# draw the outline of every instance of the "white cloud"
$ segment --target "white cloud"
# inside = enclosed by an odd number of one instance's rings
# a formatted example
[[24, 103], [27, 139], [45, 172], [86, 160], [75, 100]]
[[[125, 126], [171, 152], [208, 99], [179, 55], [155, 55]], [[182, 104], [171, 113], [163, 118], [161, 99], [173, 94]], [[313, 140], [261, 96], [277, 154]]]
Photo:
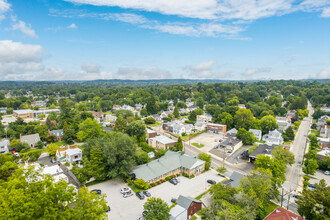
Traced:
[[269, 67], [265, 67], [267, 68], [254, 68], [246, 69], [243, 73], [243, 75], [247, 76], [251, 76], [259, 73], [263, 73], [270, 72], [271, 70], [271, 68]]
[[320, 79], [330, 79], [330, 66], [327, 67], [327, 68], [318, 73], [316, 77]]
[[69, 29], [77, 29], [78, 28], [76, 24], [72, 23], [72, 24], [66, 27]]
[[132, 67], [129, 67], [125, 68], [119, 68], [117, 72], [111, 76], [114, 79], [122, 79], [141, 80], [160, 79], [169, 79], [173, 78], [169, 71], [157, 68], [157, 67], [142, 68]]
[[100, 65], [99, 65], [95, 63], [89, 62], [84, 63], [81, 67], [82, 71], [86, 72], [87, 73], [99, 73], [101, 68]]
[[5, 17], [5, 13], [10, 10], [11, 5], [5, 0], [0, 0], [0, 20], [3, 20]]
[[38, 38], [38, 37], [33, 29], [32, 29], [30, 24], [28, 25], [26, 25], [26, 23], [22, 21], [18, 21], [18, 23], [17, 23], [12, 26], [12, 30], [18, 30], [32, 38]]
[[42, 71], [44, 67], [42, 63], [42, 60], [44, 52], [43, 48], [39, 45], [23, 44], [19, 42], [14, 42], [10, 40], [4, 40], [0, 42], [0, 75], [5, 76], [12, 74], [23, 74]]
[[221, 67], [213, 60], [208, 61], [202, 62], [196, 65], [193, 65], [184, 67], [184, 70], [188, 70], [188, 73], [183, 75], [182, 78], [197, 79], [211, 79], [228, 78], [231, 74], [233, 72], [226, 70], [220, 70], [219, 72], [218, 68]]
[[322, 17], [329, 18], [330, 16], [330, 7], [326, 7], [328, 8], [324, 8], [322, 13], [321, 16]]

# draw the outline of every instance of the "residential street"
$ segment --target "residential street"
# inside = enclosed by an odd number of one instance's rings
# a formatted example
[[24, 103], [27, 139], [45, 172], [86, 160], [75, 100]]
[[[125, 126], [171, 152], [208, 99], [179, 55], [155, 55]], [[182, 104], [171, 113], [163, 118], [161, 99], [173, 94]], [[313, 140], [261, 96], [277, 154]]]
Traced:
[[[303, 162], [302, 162], [306, 144], [307, 142], [308, 133], [312, 122], [312, 118], [311, 116], [313, 113], [313, 109], [309, 102], [308, 103], [309, 117], [304, 119], [303, 120], [296, 134], [294, 142], [290, 150], [294, 153], [295, 157], [295, 163], [287, 168], [286, 179], [287, 179], [285, 183], [283, 185], [284, 188], [288, 190], [301, 190], [302, 184], [302, 166]], [[301, 162], [301, 165], [298, 163]]]

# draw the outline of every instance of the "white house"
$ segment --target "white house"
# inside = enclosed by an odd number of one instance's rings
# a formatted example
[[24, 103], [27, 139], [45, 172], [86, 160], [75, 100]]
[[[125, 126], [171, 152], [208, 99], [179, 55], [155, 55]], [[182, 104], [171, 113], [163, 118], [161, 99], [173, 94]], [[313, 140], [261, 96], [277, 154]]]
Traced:
[[187, 220], [187, 210], [181, 206], [179, 205], [175, 205], [170, 211], [170, 220]]
[[135, 109], [131, 106], [127, 105], [123, 105], [121, 108], [123, 110], [127, 110], [132, 111]]
[[82, 150], [77, 147], [79, 146], [70, 146], [66, 147], [63, 147], [59, 148], [56, 152], [56, 159], [59, 161], [63, 161], [71, 163], [76, 162], [76, 163], [82, 160]]
[[257, 129], [249, 129], [249, 132], [252, 132], [259, 142], [262, 138], [262, 131]]
[[55, 183], [60, 181], [61, 180], [65, 180], [63, 181], [69, 182], [68, 178], [64, 173], [60, 166], [56, 165], [52, 165], [54, 166], [50, 166], [42, 168], [41, 169], [41, 174], [46, 175], [51, 175], [54, 179], [54, 181]]
[[10, 141], [7, 139], [4, 139], [0, 140], [0, 153], [7, 153], [9, 152], [8, 149], [9, 144], [10, 146]]
[[209, 113], [205, 113], [202, 115], [197, 115], [197, 122], [211, 122], [212, 120], [212, 115], [208, 114]]
[[266, 144], [270, 146], [273, 145], [279, 145], [283, 144], [284, 140], [283, 141], [282, 133], [277, 130], [272, 130], [274, 131], [271, 131], [267, 134], [263, 135], [263, 136], [262, 140], [266, 142]]
[[194, 127], [195, 131], [200, 132], [206, 129], [207, 123], [205, 122], [196, 122], [194, 125]]
[[280, 131], [284, 131], [285, 130], [290, 126], [291, 126], [291, 120], [286, 117], [277, 117], [275, 118], [277, 122], [277, 123], [279, 126], [279, 128], [278, 128]]

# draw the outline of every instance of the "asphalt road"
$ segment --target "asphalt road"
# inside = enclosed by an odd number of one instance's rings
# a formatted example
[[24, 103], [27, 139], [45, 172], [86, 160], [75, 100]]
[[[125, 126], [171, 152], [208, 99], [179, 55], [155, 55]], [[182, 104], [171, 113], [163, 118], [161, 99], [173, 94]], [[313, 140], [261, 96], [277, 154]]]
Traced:
[[[302, 189], [299, 187], [302, 187], [302, 182], [300, 181], [302, 174], [303, 155], [304, 155], [305, 148], [310, 127], [312, 122], [312, 118], [311, 116], [313, 113], [313, 109], [309, 102], [308, 104], [309, 113], [309, 117], [302, 120], [301, 124], [296, 134], [293, 146], [289, 149], [294, 153], [295, 157], [295, 163], [291, 166], [288, 167], [286, 175], [286, 181], [283, 185], [284, 188], [290, 190], [297, 190], [297, 188]], [[298, 163], [300, 162], [301, 164]]]

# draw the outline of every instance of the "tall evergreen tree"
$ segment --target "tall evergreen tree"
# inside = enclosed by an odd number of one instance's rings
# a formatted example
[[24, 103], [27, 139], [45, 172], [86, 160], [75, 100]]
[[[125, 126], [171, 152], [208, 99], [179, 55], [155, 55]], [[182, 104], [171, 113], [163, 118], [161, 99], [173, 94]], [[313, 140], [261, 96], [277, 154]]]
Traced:
[[175, 106], [173, 114], [175, 118], [179, 118], [180, 116], [178, 109], [178, 108], [179, 107]]

